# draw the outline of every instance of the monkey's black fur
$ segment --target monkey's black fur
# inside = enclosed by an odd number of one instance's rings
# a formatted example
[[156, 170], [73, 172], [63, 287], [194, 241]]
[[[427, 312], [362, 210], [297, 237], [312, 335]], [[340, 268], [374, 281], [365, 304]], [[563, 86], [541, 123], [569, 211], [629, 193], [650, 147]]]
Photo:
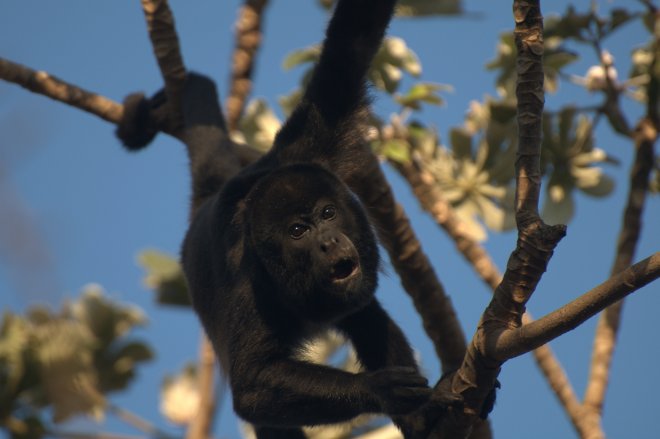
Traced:
[[[431, 404], [427, 381], [419, 374], [409, 343], [375, 298], [379, 260], [376, 240], [362, 205], [343, 182], [368, 158], [362, 130], [367, 111], [365, 75], [393, 12], [395, 0], [339, 0], [328, 28], [322, 54], [300, 104], [279, 132], [271, 151], [227, 181], [227, 133], [212, 81], [197, 75], [189, 74], [183, 96], [184, 133], [191, 161], [193, 192], [191, 223], [183, 245], [182, 262], [194, 306], [230, 381], [236, 413], [255, 425], [258, 438], [303, 438], [300, 426], [342, 422], [364, 413], [383, 413], [393, 417], [408, 438], [419, 437], [430, 427], [424, 419], [431, 411], [436, 419], [444, 404], [461, 399], [452, 395]], [[365, 370], [357, 374], [296, 359], [304, 343], [327, 329], [335, 329], [350, 339]], [[129, 149], [149, 142], [153, 135], [133, 128], [148, 119], [137, 117], [148, 106], [139, 99], [117, 132]], [[435, 403], [433, 410], [417, 410]]]

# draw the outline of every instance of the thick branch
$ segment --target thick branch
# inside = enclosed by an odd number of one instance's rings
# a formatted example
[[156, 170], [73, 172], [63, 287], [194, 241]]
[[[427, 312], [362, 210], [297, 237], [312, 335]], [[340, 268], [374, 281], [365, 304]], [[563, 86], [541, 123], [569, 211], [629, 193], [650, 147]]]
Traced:
[[246, 100], [252, 88], [252, 79], [255, 56], [260, 46], [262, 39], [261, 29], [262, 23], [262, 13], [269, 0], [245, 0], [244, 5], [240, 8], [238, 20], [236, 22], [236, 31], [235, 46], [232, 61], [231, 79], [229, 95], [226, 100], [226, 112], [229, 131], [236, 130], [245, 105]]
[[36, 71], [22, 65], [0, 58], [0, 79], [15, 83], [35, 93], [41, 94], [53, 99], [78, 108], [98, 116], [105, 120], [116, 124], [121, 120], [123, 113], [123, 106], [116, 102], [105, 97], [83, 89], [68, 83], [43, 71]]
[[542, 55], [543, 51], [542, 20], [539, 1], [528, 1], [514, 0], [513, 8], [516, 27], [514, 34], [518, 51], [517, 66], [518, 77], [516, 91], [518, 102], [518, 121], [519, 139], [515, 166], [516, 176], [516, 220], [518, 228], [518, 240], [516, 248], [511, 255], [502, 281], [495, 291], [493, 298], [483, 314], [460, 369], [453, 375], [451, 384], [452, 390], [463, 395], [466, 404], [462, 411], [455, 411], [445, 418], [436, 430], [437, 437], [456, 438], [467, 437], [487, 396], [492, 390], [503, 360], [495, 356], [496, 352], [489, 349], [493, 342], [503, 331], [520, 326], [526, 303], [535, 289], [559, 241], [565, 234], [565, 226], [548, 226], [542, 222], [538, 214], [538, 206], [541, 178], [540, 166], [541, 124], [544, 100]]
[[[456, 216], [452, 207], [442, 196], [439, 189], [432, 184], [432, 179], [426, 177], [420, 168], [411, 163], [403, 165], [394, 164], [396, 168], [408, 182], [419, 201], [423, 209], [430, 213], [434, 219], [446, 232], [455, 243], [457, 249], [471, 265], [482, 280], [493, 290], [501, 283], [502, 276], [485, 248], [465, 233], [461, 220]], [[582, 412], [580, 403], [564, 370], [549, 345], [543, 345], [533, 351], [535, 361], [562, 405], [574, 423], [580, 419]], [[523, 323], [527, 324], [533, 321], [532, 316], [526, 312], [523, 316]]]
[[165, 89], [170, 110], [170, 120], [175, 132], [181, 127], [182, 123], [181, 97], [186, 75], [186, 71], [180, 51], [180, 47], [172, 13], [166, 0], [141, 0], [142, 6], [147, 24], [149, 34], [152, 44], [165, 85]]

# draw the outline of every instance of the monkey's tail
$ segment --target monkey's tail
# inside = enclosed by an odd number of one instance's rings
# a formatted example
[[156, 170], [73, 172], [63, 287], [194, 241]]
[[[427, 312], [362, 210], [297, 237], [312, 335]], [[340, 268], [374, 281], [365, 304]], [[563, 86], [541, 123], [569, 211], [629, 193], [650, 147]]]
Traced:
[[144, 148], [153, 140], [159, 131], [159, 126], [162, 126], [162, 118], [167, 116], [166, 97], [164, 90], [160, 90], [150, 98], [146, 98], [143, 93], [134, 93], [127, 96], [124, 100], [124, 113], [115, 133], [127, 150], [131, 151], [137, 151]]

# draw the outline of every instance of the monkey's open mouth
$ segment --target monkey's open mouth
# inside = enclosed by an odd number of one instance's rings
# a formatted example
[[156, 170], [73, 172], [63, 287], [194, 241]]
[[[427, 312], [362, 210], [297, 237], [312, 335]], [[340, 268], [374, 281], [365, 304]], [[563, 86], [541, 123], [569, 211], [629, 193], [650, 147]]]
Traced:
[[342, 259], [333, 266], [330, 273], [332, 281], [341, 281], [353, 276], [358, 270], [359, 266], [353, 259]]

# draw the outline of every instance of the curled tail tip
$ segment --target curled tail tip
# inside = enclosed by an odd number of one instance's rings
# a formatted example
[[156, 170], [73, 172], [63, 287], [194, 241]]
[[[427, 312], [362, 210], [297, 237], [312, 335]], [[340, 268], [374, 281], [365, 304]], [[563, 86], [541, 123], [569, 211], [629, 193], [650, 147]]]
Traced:
[[158, 132], [151, 120], [150, 111], [150, 103], [143, 93], [134, 93], [127, 96], [124, 100], [124, 114], [116, 129], [115, 133], [126, 149], [130, 151], [137, 151], [143, 149], [151, 142]]

